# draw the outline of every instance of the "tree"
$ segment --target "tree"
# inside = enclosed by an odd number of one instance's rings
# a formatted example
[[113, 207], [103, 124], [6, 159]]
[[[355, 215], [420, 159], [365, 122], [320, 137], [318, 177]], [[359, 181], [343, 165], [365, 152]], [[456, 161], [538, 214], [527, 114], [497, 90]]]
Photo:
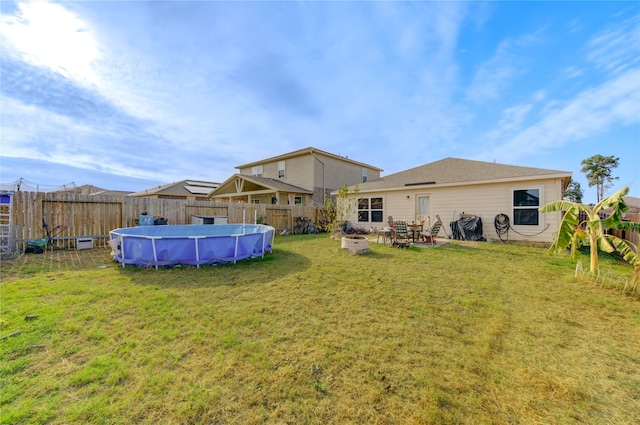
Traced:
[[584, 194], [581, 188], [580, 183], [572, 179], [571, 179], [565, 191], [564, 195], [564, 199], [573, 202], [577, 203], [581, 203]]
[[596, 186], [597, 192], [597, 202], [600, 202], [604, 195], [605, 190], [610, 187], [610, 183], [614, 180], [620, 179], [617, 177], [612, 177], [612, 169], [617, 168], [619, 159], [613, 156], [604, 156], [597, 154], [582, 161], [581, 163], [583, 166], [581, 170], [585, 175], [589, 183], [589, 187]]
[[327, 203], [327, 207], [332, 210], [332, 219], [328, 227], [331, 232], [336, 236], [336, 233], [342, 234], [342, 232], [346, 230], [345, 226], [347, 222], [347, 219], [354, 208], [356, 208], [359, 191], [358, 185], [355, 188], [353, 194], [350, 194], [349, 189], [345, 183], [338, 191], [336, 201]]
[[[558, 253], [570, 247], [574, 259], [579, 245], [588, 240], [590, 249], [590, 273], [596, 273], [598, 266], [598, 248], [606, 252], [611, 252], [615, 250], [614, 246], [622, 246], [626, 242], [612, 235], [606, 235], [605, 230], [621, 223], [622, 214], [628, 209], [623, 198], [629, 191], [629, 186], [627, 186], [612, 195], [602, 200], [592, 207], [579, 203], [564, 200], [552, 202], [540, 208], [541, 212], [545, 213], [562, 211], [564, 213], [554, 240], [549, 252]], [[599, 214], [606, 209], [611, 209], [611, 215], [606, 219], [602, 220]], [[587, 217], [580, 222], [581, 215]]]

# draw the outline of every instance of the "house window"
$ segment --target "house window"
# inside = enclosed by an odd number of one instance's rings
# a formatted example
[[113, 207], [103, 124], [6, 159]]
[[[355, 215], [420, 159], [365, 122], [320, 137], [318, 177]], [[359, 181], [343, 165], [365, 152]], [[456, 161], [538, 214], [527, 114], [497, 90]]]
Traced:
[[253, 166], [251, 169], [251, 175], [254, 176], [258, 177], [262, 177], [263, 173], [263, 166], [261, 165], [257, 166]]
[[252, 203], [256, 204], [260, 204], [260, 199], [254, 199], [253, 198]]
[[358, 202], [358, 222], [375, 223], [383, 223], [383, 201], [381, 197], [377, 197], [375, 198], [360, 198]]
[[302, 205], [302, 197], [300, 196], [295, 196], [294, 200], [294, 204], [297, 205]]
[[285, 162], [284, 160], [278, 162], [278, 178], [285, 178]]
[[513, 207], [514, 225], [538, 226], [539, 222], [540, 193], [540, 189], [527, 189], [523, 190], [513, 190]]
[[362, 181], [363, 183], [367, 182], [367, 170], [366, 168], [362, 168]]

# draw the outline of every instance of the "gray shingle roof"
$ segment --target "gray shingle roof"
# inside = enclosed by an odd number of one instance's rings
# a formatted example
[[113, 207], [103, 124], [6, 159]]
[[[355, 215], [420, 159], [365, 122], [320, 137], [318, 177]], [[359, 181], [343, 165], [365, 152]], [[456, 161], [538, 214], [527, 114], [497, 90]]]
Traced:
[[208, 188], [209, 190], [207, 193], [215, 189], [220, 183], [194, 180], [182, 180], [184, 181], [175, 182], [155, 187], [150, 188], [131, 194], [131, 196], [162, 195], [174, 195], [191, 196], [195, 195], [206, 196], [206, 194], [198, 193], [194, 193], [193, 187]]
[[249, 176], [236, 174], [247, 180], [250, 180], [267, 187], [280, 191], [292, 192], [309, 194], [313, 194], [313, 192], [303, 188], [283, 182], [277, 179], [262, 177], [253, 176]]
[[[283, 182], [277, 179], [262, 177], [239, 174], [234, 174], [208, 195], [212, 197], [232, 194], [232, 195], [236, 194], [234, 185], [236, 180], [241, 179], [258, 186], [266, 188], [270, 190], [294, 193], [309, 194], [313, 194], [313, 192], [306, 189]], [[247, 189], [245, 186], [245, 192]]]
[[563, 177], [570, 177], [572, 172], [502, 164], [454, 158], [449, 157], [444, 159], [413, 168], [358, 185], [359, 190], [368, 190], [398, 188], [408, 186], [424, 184], [450, 184], [475, 183], [525, 178], [538, 178], [558, 176]]

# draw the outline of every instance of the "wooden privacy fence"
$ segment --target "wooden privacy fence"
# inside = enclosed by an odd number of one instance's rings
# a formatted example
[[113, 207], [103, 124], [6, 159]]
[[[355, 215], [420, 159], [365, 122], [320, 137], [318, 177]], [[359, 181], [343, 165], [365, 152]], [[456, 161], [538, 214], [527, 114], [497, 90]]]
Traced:
[[[639, 237], [639, 232], [633, 231], [625, 231], [614, 229], [608, 229], [607, 231], [608, 233], [625, 240], [631, 243], [634, 247], [638, 247]], [[623, 221], [627, 221], [639, 223], [640, 221], [640, 213], [625, 213], [623, 216]], [[579, 222], [583, 222], [589, 219], [586, 212], [581, 211], [578, 215]], [[599, 217], [604, 220], [610, 215], [605, 212], [600, 212]]]
[[113, 229], [136, 226], [140, 216], [144, 211], [149, 215], [166, 218], [169, 224], [192, 224], [192, 215], [211, 216], [228, 216], [228, 223], [254, 223], [255, 219], [271, 225], [278, 231], [286, 229], [293, 230], [295, 217], [306, 217], [315, 222], [317, 213], [317, 207], [294, 205], [250, 204], [230, 202], [198, 201], [178, 199], [160, 199], [143, 197], [86, 195], [71, 193], [13, 192], [11, 225], [18, 231], [16, 239], [20, 244], [26, 239], [43, 238], [46, 234], [43, 223], [47, 225], [51, 233], [55, 232], [54, 241], [57, 246], [75, 246], [76, 238], [93, 238], [96, 246], [106, 246], [109, 233]]
[[[630, 242], [637, 247], [639, 239], [639, 232], [631, 231], [624, 231], [613, 229], [609, 232], [618, 237], [626, 240]], [[636, 222], [636, 223], [640, 222], [640, 213], [626, 213], [623, 218], [631, 222]]]

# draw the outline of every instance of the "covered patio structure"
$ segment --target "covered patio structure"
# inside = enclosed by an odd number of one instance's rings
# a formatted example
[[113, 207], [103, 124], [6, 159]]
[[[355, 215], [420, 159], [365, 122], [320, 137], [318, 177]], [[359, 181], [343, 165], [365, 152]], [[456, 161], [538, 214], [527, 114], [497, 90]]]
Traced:
[[234, 174], [209, 194], [209, 197], [219, 201], [285, 205], [312, 205], [313, 192], [275, 179], [255, 176], [251, 176], [239, 174]]

